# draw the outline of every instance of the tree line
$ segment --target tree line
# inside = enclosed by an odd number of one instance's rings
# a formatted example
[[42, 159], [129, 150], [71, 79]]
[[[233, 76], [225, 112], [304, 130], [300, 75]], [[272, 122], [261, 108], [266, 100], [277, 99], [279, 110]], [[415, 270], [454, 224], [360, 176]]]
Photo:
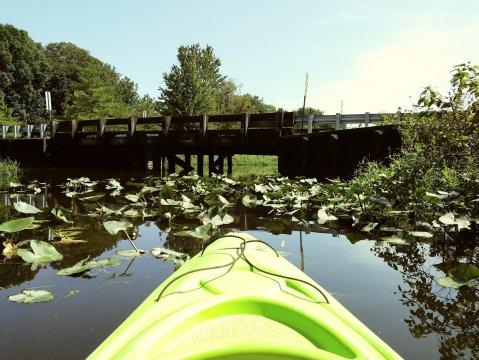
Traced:
[[[282, 109], [266, 103], [259, 96], [248, 93], [241, 94], [241, 85], [221, 73], [221, 60], [215, 56], [213, 48], [209, 46], [202, 47], [198, 44], [182, 46], [178, 47], [177, 62], [169, 71], [163, 73], [164, 85], [159, 87], [160, 97], [155, 99], [149, 95], [140, 96], [137, 84], [131, 79], [122, 75], [112, 66], [92, 56], [88, 51], [68, 42], [49, 43], [45, 46], [34, 41], [27, 32], [10, 25], [0, 24], [0, 123], [5, 124], [28, 123], [42, 123], [47, 117], [44, 95], [45, 91], [50, 91], [53, 116], [57, 119], [85, 119], [118, 118], [142, 115], [145, 110], [149, 116], [163, 115], [229, 114], [274, 112]], [[321, 110], [308, 108], [307, 112], [318, 114]]]

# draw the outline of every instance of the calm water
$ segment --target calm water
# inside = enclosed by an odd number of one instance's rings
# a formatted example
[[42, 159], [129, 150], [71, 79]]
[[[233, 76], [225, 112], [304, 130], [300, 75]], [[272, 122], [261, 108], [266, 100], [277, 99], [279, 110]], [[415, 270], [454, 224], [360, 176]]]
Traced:
[[[290, 253], [287, 258], [324, 287], [363, 322], [406, 359], [475, 358], [479, 357], [479, 326], [477, 318], [479, 307], [479, 290], [477, 286], [465, 286], [458, 290], [446, 289], [435, 284], [435, 279], [445, 275], [433, 265], [455, 260], [463, 260], [471, 256], [477, 260], [477, 249], [472, 245], [453, 246], [439, 242], [419, 243], [408, 246], [400, 246], [364, 239], [357, 241], [358, 236], [313, 232], [307, 233], [295, 229], [295, 225], [273, 235], [262, 227], [267, 219], [262, 219], [263, 214], [249, 214], [239, 210], [235, 215], [237, 221], [223, 231], [244, 229], [248, 223], [248, 233], [271, 244], [275, 249]], [[64, 277], [54, 274], [58, 270], [72, 265], [90, 255], [92, 259], [111, 257], [122, 258], [114, 253], [119, 249], [131, 249], [129, 242], [120, 236], [110, 236], [96, 223], [82, 214], [82, 209], [60, 195], [48, 192], [31, 199], [39, 207], [51, 207], [55, 202], [76, 210], [75, 226], [85, 227], [83, 238], [89, 243], [58, 246], [65, 258], [37, 270], [17, 259], [0, 263], [0, 359], [82, 359], [101, 343], [139, 304], [151, 292], [174, 271], [173, 263], [158, 259], [149, 254], [133, 260], [122, 259], [121, 265], [92, 271], [89, 277]], [[170, 236], [165, 225], [153, 222], [135, 223], [139, 236], [135, 242], [138, 247], [148, 251], [155, 247], [167, 247], [192, 255], [201, 249], [201, 243], [191, 238], [177, 238]], [[6, 297], [31, 288], [47, 289], [54, 293], [55, 298], [52, 302], [27, 305], [8, 302]], [[48, 240], [48, 229], [38, 229], [25, 236], [30, 239]], [[67, 297], [70, 291], [79, 291], [76, 295]], [[2, 205], [3, 214], [8, 207]]]

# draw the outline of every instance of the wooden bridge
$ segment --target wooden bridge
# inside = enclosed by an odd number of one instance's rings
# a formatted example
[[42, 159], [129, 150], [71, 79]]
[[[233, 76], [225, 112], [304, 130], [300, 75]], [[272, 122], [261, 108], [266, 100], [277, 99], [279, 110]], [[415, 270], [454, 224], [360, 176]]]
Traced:
[[[391, 150], [397, 150], [400, 146], [400, 138], [395, 128], [390, 126], [366, 127], [361, 129], [339, 130], [342, 124], [352, 123], [352, 117], [347, 115], [334, 116], [335, 129], [314, 129], [313, 124], [331, 122], [328, 116], [324, 116], [325, 121], [318, 117], [296, 118], [292, 112], [277, 112], [264, 114], [178, 116], [92, 120], [53, 121], [49, 131], [42, 125], [24, 127], [2, 128], [2, 137], [0, 141], [0, 157], [17, 160], [23, 167], [57, 167], [150, 170], [158, 170], [163, 174], [175, 172], [177, 166], [181, 167], [180, 175], [186, 174], [194, 170], [192, 156], [196, 157], [196, 170], [199, 175], [204, 175], [204, 156], [208, 156], [209, 173], [223, 173], [226, 160], [228, 174], [232, 173], [232, 156], [239, 154], [278, 155], [279, 172], [284, 175], [303, 175], [317, 177], [349, 177], [356, 164], [364, 158], [383, 160]], [[363, 118], [366, 126], [381, 120], [381, 116], [365, 113]], [[341, 123], [341, 118], [348, 120]]]

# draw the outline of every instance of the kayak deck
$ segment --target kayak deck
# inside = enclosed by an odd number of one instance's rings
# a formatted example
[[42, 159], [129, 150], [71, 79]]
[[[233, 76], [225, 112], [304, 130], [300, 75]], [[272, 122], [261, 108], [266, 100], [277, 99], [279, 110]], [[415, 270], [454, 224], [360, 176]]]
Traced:
[[189, 261], [160, 285], [128, 318], [123, 324], [90, 355], [89, 359], [123, 359], [127, 358], [158, 359], [373, 359], [401, 359], [398, 355], [315, 282], [265, 244], [246, 234], [236, 234], [230, 233], [219, 239]]

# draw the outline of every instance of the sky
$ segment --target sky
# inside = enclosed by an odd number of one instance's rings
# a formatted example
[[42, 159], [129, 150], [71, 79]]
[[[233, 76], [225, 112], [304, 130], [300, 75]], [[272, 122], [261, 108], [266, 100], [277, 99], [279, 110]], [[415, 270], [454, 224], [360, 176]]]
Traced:
[[267, 103], [290, 110], [301, 107], [303, 103], [305, 74], [309, 77], [306, 105], [321, 109], [327, 114], [373, 113], [412, 109], [424, 87], [430, 85], [446, 94], [449, 88], [450, 72], [454, 65], [467, 62], [479, 65], [479, 0], [293, 0], [80, 0], [0, 0], [0, 23], [13, 25], [28, 32], [32, 39], [44, 45], [53, 42], [70, 42], [89, 51], [91, 55], [115, 67], [117, 71], [138, 84], [139, 92], [158, 98], [163, 76], [175, 64], [178, 46], [198, 43], [203, 46], [210, 45], [222, 63], [221, 72], [241, 85], [241, 92], [259, 96]]

